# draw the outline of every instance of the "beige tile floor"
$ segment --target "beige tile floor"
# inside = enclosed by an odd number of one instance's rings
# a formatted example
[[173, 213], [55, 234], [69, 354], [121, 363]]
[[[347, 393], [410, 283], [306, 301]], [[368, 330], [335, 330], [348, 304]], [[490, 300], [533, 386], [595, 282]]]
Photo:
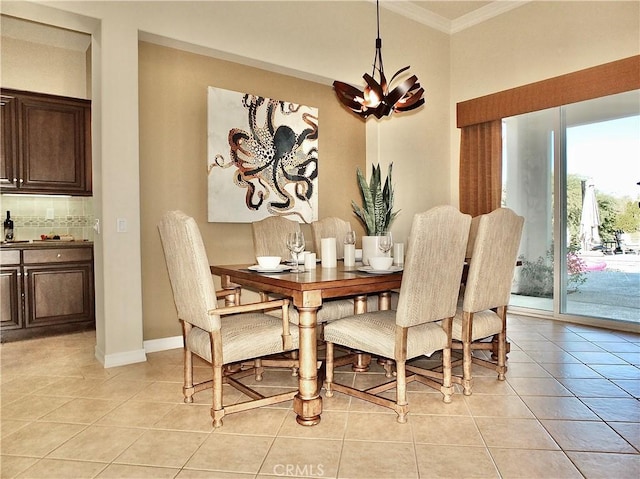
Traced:
[[[181, 395], [182, 361], [180, 349], [149, 354], [148, 362], [104, 370], [94, 357], [95, 334], [87, 333], [1, 345], [1, 478], [236, 478], [311, 477], [336, 478], [498, 478], [640, 478], [640, 335], [541, 320], [510, 316], [509, 333], [512, 346], [506, 382], [499, 382], [491, 371], [477, 367], [473, 396], [455, 395], [451, 404], [443, 404], [440, 394], [420, 384], [410, 384], [410, 414], [408, 424], [397, 424], [393, 412], [340, 394], [325, 399], [322, 423], [310, 429], [297, 425], [290, 403], [227, 416], [221, 429], [212, 430], [209, 414], [210, 392], [198, 393], [193, 404], [183, 404]], [[269, 370], [260, 386], [269, 391], [297, 385], [287, 370]], [[372, 372], [359, 375], [355, 383], [374, 383], [383, 377], [377, 364]], [[354, 374], [347, 370], [338, 373], [341, 381], [354, 381]], [[195, 373], [204, 379], [210, 371], [200, 362]]]

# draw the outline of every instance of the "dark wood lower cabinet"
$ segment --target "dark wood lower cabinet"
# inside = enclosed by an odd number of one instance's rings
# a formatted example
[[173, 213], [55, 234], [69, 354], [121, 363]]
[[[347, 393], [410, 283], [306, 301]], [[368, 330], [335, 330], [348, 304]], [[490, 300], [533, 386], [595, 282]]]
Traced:
[[2, 266], [0, 269], [0, 289], [1, 293], [0, 308], [0, 328], [2, 332], [12, 330], [23, 328], [23, 316], [22, 299], [23, 295], [21, 266]]
[[62, 333], [91, 329], [95, 327], [93, 252], [92, 245], [50, 248], [27, 247], [3, 252], [0, 279], [2, 298], [0, 310], [1, 314], [0, 327], [1, 338], [3, 342]]

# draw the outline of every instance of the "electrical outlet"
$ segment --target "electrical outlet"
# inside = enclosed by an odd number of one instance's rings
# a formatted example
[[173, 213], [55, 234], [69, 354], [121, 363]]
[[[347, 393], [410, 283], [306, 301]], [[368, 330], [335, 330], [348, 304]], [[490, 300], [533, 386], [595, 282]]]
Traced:
[[122, 233], [127, 232], [127, 220], [124, 218], [117, 218], [117, 231], [118, 233]]
[[53, 220], [55, 216], [54, 208], [47, 208], [46, 210], [46, 214], [45, 219], [48, 220]]

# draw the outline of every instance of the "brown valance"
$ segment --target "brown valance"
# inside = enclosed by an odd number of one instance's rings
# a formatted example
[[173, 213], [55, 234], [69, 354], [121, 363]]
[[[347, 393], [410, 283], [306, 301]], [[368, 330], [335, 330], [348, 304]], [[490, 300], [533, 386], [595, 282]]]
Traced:
[[457, 104], [457, 124], [459, 128], [517, 115], [629, 91], [640, 89], [640, 55], [624, 59], [522, 86], [466, 101]]
[[460, 197], [459, 205], [460, 210], [473, 216], [487, 213], [500, 206], [502, 193], [501, 174], [502, 167], [501, 122], [502, 118], [523, 114], [624, 92], [640, 89], [640, 55], [609, 63], [470, 100], [457, 104], [457, 125], [461, 130], [461, 143], [459, 181]]

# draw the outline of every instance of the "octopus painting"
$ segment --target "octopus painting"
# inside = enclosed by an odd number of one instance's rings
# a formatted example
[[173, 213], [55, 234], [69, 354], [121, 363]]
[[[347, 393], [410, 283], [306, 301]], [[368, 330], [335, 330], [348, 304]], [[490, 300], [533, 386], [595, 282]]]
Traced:
[[209, 158], [208, 162], [209, 190], [209, 222], [252, 222], [271, 215], [289, 216], [303, 222], [311, 222], [317, 218], [318, 136], [318, 117], [316, 109], [284, 101], [209, 87]]

